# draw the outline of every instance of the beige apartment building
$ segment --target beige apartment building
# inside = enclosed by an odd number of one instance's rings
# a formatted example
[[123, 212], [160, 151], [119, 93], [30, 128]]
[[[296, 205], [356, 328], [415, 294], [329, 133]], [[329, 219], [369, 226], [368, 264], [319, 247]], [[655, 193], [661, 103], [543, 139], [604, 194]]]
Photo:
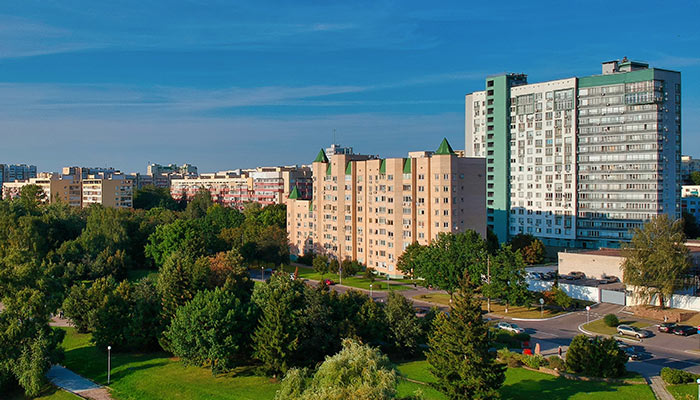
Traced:
[[446, 139], [435, 152], [411, 152], [407, 158], [381, 159], [375, 156], [348, 154], [333, 154], [329, 160], [322, 149], [312, 164], [313, 176], [313, 196], [311, 200], [303, 200], [296, 188], [291, 191], [287, 204], [287, 218], [290, 252], [295, 257], [310, 251], [329, 255], [338, 259], [353, 259], [390, 276], [402, 276], [395, 266], [404, 249], [413, 242], [427, 244], [441, 232], [456, 233], [471, 229], [486, 237], [485, 159], [459, 157], [452, 149]]
[[110, 179], [104, 179], [91, 176], [82, 180], [82, 203], [83, 207], [87, 207], [93, 204], [101, 204], [107, 207], [122, 208], [129, 208], [133, 207], [133, 181], [128, 179], [119, 179], [115, 176]]
[[41, 188], [45, 196], [45, 201], [51, 203], [59, 201], [65, 202], [72, 206], [81, 207], [81, 186], [80, 182], [75, 182], [71, 179], [63, 179], [56, 174], [40, 174], [41, 176], [37, 178], [32, 178], [22, 181], [8, 182], [3, 185], [2, 192], [3, 199], [11, 199], [19, 197], [24, 186], [31, 185], [35, 185]]

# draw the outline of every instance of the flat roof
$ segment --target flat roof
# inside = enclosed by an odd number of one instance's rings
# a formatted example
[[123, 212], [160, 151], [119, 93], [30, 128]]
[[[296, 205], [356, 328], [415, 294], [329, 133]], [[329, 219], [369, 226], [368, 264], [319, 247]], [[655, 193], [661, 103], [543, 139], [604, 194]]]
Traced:
[[[623, 250], [614, 248], [600, 248], [602, 249], [595, 250], [583, 251], [574, 254], [585, 254], [602, 256], [619, 257], [623, 257]], [[686, 243], [686, 247], [687, 247], [690, 253], [700, 253], [700, 241], [696, 240], [693, 240], [694, 244]]]

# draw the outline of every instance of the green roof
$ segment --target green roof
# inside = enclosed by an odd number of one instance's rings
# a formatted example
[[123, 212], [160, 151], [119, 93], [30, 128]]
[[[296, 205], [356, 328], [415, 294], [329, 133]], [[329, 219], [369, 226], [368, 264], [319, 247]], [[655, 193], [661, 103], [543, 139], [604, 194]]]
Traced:
[[386, 172], [386, 159], [382, 159], [380, 165], [380, 171], [379, 169], [380, 174], [385, 174]]
[[351, 162], [348, 162], [345, 170], [345, 174], [347, 175], [351, 175], [352, 173], [352, 166]]
[[326, 175], [331, 175], [332, 173], [331, 164], [329, 163], [326, 171]]
[[313, 162], [317, 162], [328, 163], [328, 159], [323, 149], [321, 149], [317, 155]]
[[300, 195], [300, 194], [296, 186], [295, 186], [288, 197], [290, 199], [299, 199]]
[[455, 154], [449, 143], [446, 138], [443, 138], [443, 140], [435, 153], [437, 155], [450, 155]]
[[313, 211], [313, 202], [311, 201], [309, 201], [309, 211]]
[[406, 158], [408, 159], [404, 159], [404, 163], [403, 172], [405, 174], [410, 174], [411, 172], [411, 158]]

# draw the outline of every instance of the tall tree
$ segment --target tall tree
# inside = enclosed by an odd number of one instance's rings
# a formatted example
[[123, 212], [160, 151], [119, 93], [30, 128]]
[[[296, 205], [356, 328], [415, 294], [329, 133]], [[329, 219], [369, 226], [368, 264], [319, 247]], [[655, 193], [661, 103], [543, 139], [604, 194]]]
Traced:
[[165, 316], [169, 318], [175, 315], [177, 307], [183, 305], [194, 297], [198, 291], [204, 290], [207, 286], [209, 279], [210, 270], [208, 260], [204, 259], [195, 261], [189, 256], [180, 252], [176, 252], [171, 254], [162, 267], [158, 276], [157, 285], [157, 289], [161, 297]]
[[431, 372], [437, 378], [434, 386], [451, 400], [492, 399], [499, 398], [499, 390], [505, 379], [505, 366], [496, 362], [494, 353], [488, 351], [491, 345], [488, 336], [488, 327], [482, 317], [480, 300], [468, 290], [456, 294], [449, 314], [441, 314], [436, 317], [433, 331], [429, 338], [430, 350], [426, 353]]
[[700, 237], [700, 228], [698, 225], [697, 220], [693, 214], [683, 211], [682, 213], [684, 233], [687, 238], [694, 239]]
[[506, 302], [506, 313], [510, 304], [520, 305], [526, 302], [529, 298], [528, 286], [525, 277], [525, 273], [524, 262], [520, 252], [512, 250], [511, 246], [505, 245], [495, 255], [491, 257], [490, 273], [486, 283], [482, 286], [482, 293], [489, 298], [499, 298]]
[[403, 357], [408, 356], [415, 355], [418, 351], [419, 346], [423, 331], [419, 320], [416, 315], [412, 302], [402, 295], [394, 291], [390, 291], [386, 303], [385, 311], [388, 330], [388, 336], [387, 340], [389, 349]]
[[208, 189], [202, 187], [195, 195], [193, 199], [188, 203], [184, 213], [187, 218], [192, 219], [196, 219], [201, 218], [205, 216], [209, 207], [213, 205], [212, 197]]
[[323, 275], [329, 272], [329, 264], [327, 256], [323, 255], [316, 255], [313, 260], [312, 263], [315, 272], [319, 273], [323, 279]]
[[514, 251], [520, 251], [526, 264], [531, 265], [542, 263], [545, 255], [545, 247], [541, 240], [530, 234], [519, 234], [510, 239], [510, 244]]
[[654, 217], [641, 228], [635, 228], [633, 237], [629, 244], [623, 246], [625, 259], [622, 265], [624, 283], [636, 286], [636, 294], [649, 302], [655, 295], [658, 299], [660, 307], [664, 308], [664, 299], [669, 297], [675, 292], [689, 286], [689, 274], [691, 266], [689, 259], [689, 251], [685, 244], [685, 236], [683, 232], [683, 223], [681, 219], [673, 221], [666, 215], [662, 214]]
[[427, 246], [421, 246], [418, 242], [414, 242], [407, 246], [397, 261], [396, 268], [404, 274], [414, 279], [415, 275], [414, 271], [421, 259], [427, 248]]
[[144, 209], [149, 210], [156, 207], [172, 210], [178, 210], [178, 203], [172, 198], [168, 188], [159, 188], [153, 185], [148, 185], [135, 191], [133, 197], [133, 207], [136, 209]]

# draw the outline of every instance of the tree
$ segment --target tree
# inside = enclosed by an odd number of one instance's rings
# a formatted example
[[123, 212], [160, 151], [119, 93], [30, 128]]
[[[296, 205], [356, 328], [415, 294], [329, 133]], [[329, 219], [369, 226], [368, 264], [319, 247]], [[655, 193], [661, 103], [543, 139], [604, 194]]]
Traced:
[[375, 344], [380, 344], [385, 342], [387, 334], [387, 326], [385, 313], [381, 306], [375, 302], [364, 293], [354, 290], [348, 290], [339, 296], [334, 315], [334, 319], [337, 323], [341, 337], [358, 339], [364, 343]]
[[254, 328], [256, 317], [254, 307], [249, 303], [244, 302], [232, 293], [220, 288], [200, 292], [188, 303], [178, 308], [175, 316], [164, 334], [168, 344], [168, 348], [174, 355], [179, 357], [187, 364], [210, 367], [214, 374], [226, 371], [248, 359], [250, 352], [250, 339], [249, 332]]
[[290, 280], [287, 274], [275, 273], [266, 283], [255, 288], [252, 299], [261, 312], [258, 325], [253, 334], [254, 357], [263, 363], [262, 367], [265, 372], [274, 376], [280, 373], [285, 373], [292, 365], [294, 360], [297, 356], [301, 338], [300, 333], [301, 319], [305, 308], [304, 289], [304, 284], [298, 280]]
[[683, 224], [683, 228], [686, 238], [696, 238], [700, 237], [700, 226], [698, 226], [697, 221], [694, 215], [685, 211], [682, 212]]
[[682, 220], [671, 221], [666, 214], [654, 217], [641, 228], [635, 228], [633, 237], [630, 243], [623, 246], [625, 259], [622, 265], [623, 279], [626, 284], [636, 286], [637, 294], [648, 301], [657, 295], [660, 307], [664, 308], [664, 298], [670, 297], [676, 291], [685, 288], [689, 285], [689, 274], [690, 270], [689, 251], [685, 244], [685, 238]]
[[178, 210], [178, 203], [172, 198], [168, 188], [159, 188], [153, 185], [147, 185], [135, 191], [133, 197], [133, 207], [136, 209], [142, 209], [149, 210], [158, 207], [171, 210]]
[[206, 188], [202, 187], [198, 191], [193, 198], [188, 204], [184, 212], [185, 217], [191, 219], [197, 219], [201, 218], [205, 216], [209, 207], [213, 205], [212, 198], [210, 192]]
[[339, 324], [335, 318], [334, 308], [339, 301], [337, 292], [330, 292], [327, 286], [323, 285], [304, 287], [304, 309], [300, 316], [299, 327], [299, 346], [293, 364], [312, 367], [323, 361], [324, 357], [340, 350]]
[[89, 287], [84, 283], [72, 287], [62, 306], [64, 313], [68, 317], [79, 332], [83, 333], [94, 330], [95, 314], [107, 300], [109, 295], [114, 291], [116, 284], [112, 277], [96, 279]]
[[487, 234], [486, 239], [488, 253], [495, 256], [496, 252], [500, 249], [500, 244], [498, 236], [489, 228], [487, 228]]
[[324, 274], [329, 272], [329, 267], [328, 258], [324, 255], [316, 255], [312, 261], [312, 265], [315, 271], [320, 274], [322, 278]]
[[249, 300], [252, 294], [254, 283], [250, 278], [247, 268], [243, 264], [243, 259], [238, 251], [234, 249], [227, 252], [221, 252], [208, 259], [210, 268], [209, 279], [207, 286], [210, 290], [219, 287], [223, 287], [237, 297], [246, 302]]
[[413, 242], [405, 249], [397, 261], [396, 268], [405, 275], [408, 275], [411, 279], [415, 279], [414, 271], [424, 254], [428, 246], [422, 246], [417, 242]]
[[218, 233], [212, 225], [206, 223], [203, 219], [197, 220], [179, 219], [172, 223], [165, 225], [158, 226], [153, 234], [149, 236], [148, 243], [145, 247], [145, 254], [154, 260], [156, 266], [161, 266], [172, 253], [178, 251], [182, 252], [193, 258], [197, 258], [201, 256], [210, 255], [225, 250], [224, 241], [217, 237]]
[[700, 172], [698, 171], [694, 171], [690, 173], [690, 181], [691, 181], [693, 185], [700, 185]]
[[481, 301], [468, 290], [463, 290], [455, 296], [449, 315], [441, 314], [436, 317], [432, 334], [429, 338], [429, 350], [426, 354], [431, 373], [436, 377], [435, 387], [450, 399], [493, 399], [499, 397], [499, 389], [505, 379], [505, 366], [496, 362], [495, 356], [489, 349], [491, 345], [488, 336], [488, 327], [481, 316]]
[[416, 354], [418, 350], [423, 331], [421, 324], [416, 315], [412, 302], [402, 295], [394, 291], [390, 291], [387, 299], [385, 311], [388, 330], [388, 347], [394, 352], [402, 356], [408, 356]]
[[628, 359], [627, 354], [619, 348], [618, 344], [614, 338], [604, 338], [598, 337], [590, 338], [583, 335], [578, 335], [572, 341], [566, 354], [566, 365], [568, 369], [574, 372], [589, 376], [609, 378], [617, 378], [625, 375], [626, 371], [625, 365]]
[[525, 263], [529, 265], [543, 263], [545, 252], [544, 244], [534, 236], [530, 234], [519, 234], [510, 239], [510, 245], [514, 251], [521, 251]]
[[520, 305], [525, 303], [529, 298], [528, 286], [525, 277], [525, 272], [523, 259], [520, 252], [514, 252], [510, 245], [504, 245], [491, 259], [490, 274], [487, 283], [483, 285], [482, 290], [483, 294], [489, 298], [499, 298], [506, 302], [506, 313], [510, 304]]
[[163, 306], [163, 311], [168, 319], [175, 315], [177, 307], [183, 305], [193, 298], [197, 292], [205, 289], [209, 281], [209, 277], [210, 269], [206, 259], [196, 261], [187, 255], [179, 252], [175, 252], [170, 255], [161, 268], [158, 277], [156, 286], [161, 298]]
[[397, 377], [395, 369], [387, 357], [378, 350], [346, 338], [343, 342], [343, 349], [337, 354], [326, 359], [306, 385], [305, 372], [295, 369], [288, 371], [275, 398], [280, 399], [318, 400], [322, 399], [333, 400], [356, 399], [360, 400], [383, 399], [394, 399], [396, 394]]

